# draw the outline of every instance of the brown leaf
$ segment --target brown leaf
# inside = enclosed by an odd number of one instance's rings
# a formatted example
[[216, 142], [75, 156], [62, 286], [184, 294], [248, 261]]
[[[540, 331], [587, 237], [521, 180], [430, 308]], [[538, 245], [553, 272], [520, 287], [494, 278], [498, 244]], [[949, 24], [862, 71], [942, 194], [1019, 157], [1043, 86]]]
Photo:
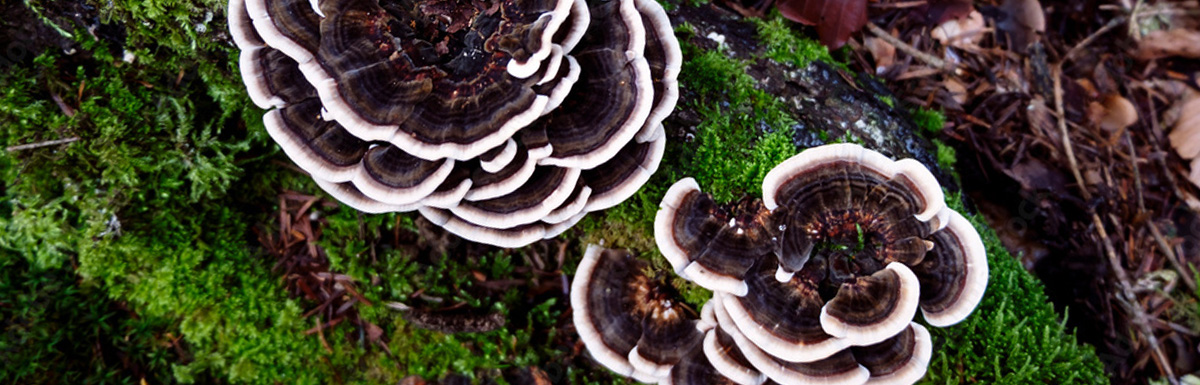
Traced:
[[[1187, 159], [1199, 158], [1200, 152], [1200, 97], [1196, 97], [1181, 104], [1179, 111], [1179, 117], [1176, 121], [1169, 137], [1170, 144], [1179, 154], [1182, 158]], [[1193, 173], [1197, 172], [1193, 167]]]
[[1038, 159], [1030, 157], [1026, 158], [1009, 169], [1001, 170], [1006, 174], [1018, 182], [1024, 191], [1064, 191], [1067, 182], [1065, 177], [1054, 168], [1050, 166]]
[[966, 17], [948, 20], [934, 28], [931, 32], [931, 37], [943, 44], [956, 47], [961, 47], [974, 45], [974, 41], [982, 37], [982, 34], [985, 29], [984, 19], [981, 13], [974, 11], [969, 13]]
[[955, 78], [947, 78], [943, 83], [944, 88], [955, 102], [961, 105], [965, 103], [969, 95], [965, 85]]
[[374, 342], [380, 342], [383, 335], [383, 330], [378, 326], [372, 323], [368, 322], [364, 322], [366, 331], [366, 335], [369, 341]]
[[867, 22], [867, 0], [776, 0], [776, 6], [784, 16], [791, 20], [805, 24], [816, 26], [821, 43], [831, 48], [838, 48], [845, 44], [850, 35], [860, 30]]
[[1161, 30], [1152, 32], [1141, 39], [1137, 49], [1134, 53], [1137, 58], [1144, 60], [1150, 60], [1175, 56], [1190, 58], [1200, 58], [1200, 31], [1181, 29], [1174, 29], [1165, 31]]
[[876, 65], [876, 74], [882, 74], [889, 67], [894, 64], [896, 47], [881, 39], [872, 37], [868, 37], [864, 39], [864, 45], [871, 53]]
[[[1188, 178], [1190, 182], [1197, 186], [1200, 186], [1200, 157], [1192, 160], [1190, 167], [1191, 169]], [[1200, 206], [1199, 204], [1195, 206]]]

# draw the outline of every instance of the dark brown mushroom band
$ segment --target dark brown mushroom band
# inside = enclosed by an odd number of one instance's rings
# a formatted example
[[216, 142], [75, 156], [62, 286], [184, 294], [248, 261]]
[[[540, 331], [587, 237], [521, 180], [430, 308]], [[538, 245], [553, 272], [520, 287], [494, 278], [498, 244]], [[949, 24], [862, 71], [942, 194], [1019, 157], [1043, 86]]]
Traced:
[[589, 212], [611, 207], [630, 197], [657, 169], [665, 143], [661, 122], [673, 109], [678, 95], [677, 76], [683, 59], [665, 12], [654, 0], [486, 0], [230, 0], [230, 32], [241, 50], [240, 69], [252, 102], [265, 109], [264, 122], [269, 133], [289, 157], [331, 195], [354, 208], [368, 212], [417, 211], [467, 240], [515, 248], [562, 233]]
[[621, 251], [590, 247], [576, 273], [571, 296], [575, 326], [593, 358], [609, 369], [642, 382], [668, 384], [760, 384], [769, 381], [780, 384], [911, 384], [923, 377], [933, 351], [929, 332], [915, 320], [919, 308], [926, 325], [944, 327], [963, 321], [979, 303], [987, 283], [988, 270], [984, 246], [974, 227], [961, 215], [945, 205], [942, 190], [928, 169], [912, 159], [896, 161], [855, 144], [836, 144], [809, 149], [775, 167], [763, 181], [763, 200], [747, 198], [727, 205], [714, 202], [691, 178], [679, 181], [667, 191], [654, 225], [658, 247], [677, 275], [713, 292], [713, 297], [698, 311], [681, 302], [666, 278], [654, 276], [647, 263]]

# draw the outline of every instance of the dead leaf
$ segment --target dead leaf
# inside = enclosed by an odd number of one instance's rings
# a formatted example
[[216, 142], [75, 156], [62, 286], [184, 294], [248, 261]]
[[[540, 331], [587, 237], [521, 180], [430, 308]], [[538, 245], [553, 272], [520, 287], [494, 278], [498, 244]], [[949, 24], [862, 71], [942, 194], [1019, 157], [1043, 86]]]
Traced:
[[876, 74], [882, 74], [889, 67], [894, 64], [896, 47], [891, 44], [881, 39], [872, 37], [868, 37], [864, 39], [864, 44], [871, 53], [875, 61], [876, 69]]
[[941, 44], [956, 47], [965, 47], [974, 45], [976, 41], [982, 36], [985, 27], [983, 15], [977, 11], [971, 11], [967, 17], [948, 20], [934, 28], [931, 32], [931, 37], [939, 41]]
[[1003, 172], [1019, 183], [1024, 191], [1064, 191], [1067, 182], [1065, 176], [1054, 168], [1048, 165], [1037, 158], [1027, 157], [1010, 169], [1003, 170]]
[[1036, 96], [1030, 101], [1026, 110], [1026, 116], [1032, 131], [1046, 135], [1057, 132], [1057, 122], [1053, 114], [1045, 102], [1040, 96]]
[[[1193, 159], [1190, 165], [1191, 169], [1188, 178], [1190, 182], [1199, 187], [1200, 187], [1200, 158], [1195, 158], [1197, 159]], [[1193, 206], [1193, 210], [1200, 210], [1200, 203]]]
[[[1200, 97], [1194, 97], [1182, 104], [1179, 110], [1179, 117], [1176, 121], [1168, 138], [1172, 146], [1182, 158], [1187, 159], [1197, 158], [1200, 153]], [[1193, 175], [1197, 173], [1194, 162], [1193, 164]]]
[[366, 334], [369, 341], [374, 342], [378, 342], [382, 341], [383, 329], [373, 323], [365, 322]]
[[1200, 31], [1184, 29], [1174, 29], [1165, 31], [1161, 30], [1152, 32], [1141, 39], [1133, 56], [1143, 60], [1151, 60], [1175, 56], [1190, 58], [1200, 58]]
[[1089, 98], [1099, 98], [1099, 92], [1096, 87], [1092, 81], [1086, 78], [1080, 78], [1075, 80], [1078, 86], [1085, 91], [1085, 96]]
[[839, 48], [844, 45], [851, 35], [864, 27], [867, 22], [867, 0], [776, 0], [776, 6], [786, 18], [803, 24], [816, 26], [821, 44], [831, 48]]
[[955, 78], [947, 78], [943, 83], [944, 87], [956, 103], [963, 104], [967, 101], [968, 93], [966, 87], [960, 81]]
[[427, 385], [426, 381], [420, 376], [411, 376], [401, 379], [398, 385]]

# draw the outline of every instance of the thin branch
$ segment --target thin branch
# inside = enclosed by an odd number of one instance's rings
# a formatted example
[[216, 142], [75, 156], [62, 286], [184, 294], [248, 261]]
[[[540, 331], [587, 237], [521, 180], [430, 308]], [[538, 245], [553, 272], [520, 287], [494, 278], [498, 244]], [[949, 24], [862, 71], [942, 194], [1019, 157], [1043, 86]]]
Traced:
[[1067, 127], [1063, 104], [1063, 91], [1061, 83], [1061, 66], [1053, 66], [1051, 73], [1054, 90], [1053, 94], [1055, 101], [1055, 110], [1061, 138], [1060, 138], [1075, 180], [1085, 201], [1091, 201], [1091, 193], [1086, 187], [1078, 165], [1069, 133]]
[[919, 50], [893, 36], [872, 22], [868, 22], [867, 25], [868, 30], [877, 37], [891, 44], [901, 51], [931, 66], [941, 70], [949, 72], [954, 70], [956, 66], [949, 64], [941, 59]]
[[1144, 336], [1152, 351], [1156, 362], [1160, 367], [1171, 385], [1180, 385], [1174, 373], [1170, 361], [1162, 350], [1162, 347], [1149, 324], [1148, 318], [1145, 312], [1137, 302], [1137, 298], [1133, 291], [1128, 274], [1123, 268], [1099, 215], [1092, 212], [1093, 225], [1102, 240], [1108, 261], [1118, 279], [1119, 291], [1116, 296], [1117, 300], [1131, 316], [1131, 321]]
[[8, 147], [4, 150], [7, 152], [15, 152], [53, 146], [75, 142], [81, 139], [78, 137], [72, 137], [70, 138], [63, 139], [27, 144]]
[[1197, 291], [1197, 284], [1192, 277], [1191, 272], [1182, 265], [1173, 249], [1169, 245], [1164, 236], [1153, 221], [1147, 221], [1147, 224], [1159, 247], [1167, 257], [1173, 268], [1179, 272], [1181, 277], [1192, 293]]
[[1071, 48], [1058, 65], [1061, 68], [1062, 64], [1074, 59], [1075, 55], [1078, 55], [1082, 50], [1093, 42], [1098, 37], [1120, 25], [1124, 21], [1124, 17], [1118, 16], [1111, 20], [1104, 26], [1090, 35], [1082, 41]]
[[[1127, 272], [1123, 267], [1099, 214], [1092, 210], [1091, 214], [1094, 229], [1101, 240], [1110, 266], [1116, 276], [1119, 288], [1115, 297], [1129, 315], [1139, 333], [1143, 334], [1153, 353], [1156, 362], [1166, 376], [1171, 385], [1179, 385], [1179, 381], [1175, 376], [1173, 369], [1149, 323], [1145, 311], [1139, 305]], [[1091, 201], [1091, 194], [1085, 183], [1078, 165], [1069, 133], [1067, 127], [1063, 104], [1063, 91], [1061, 83], [1061, 62], [1052, 67], [1053, 93], [1058, 125], [1063, 146], [1076, 183], [1085, 201]], [[1083, 47], [1082, 43], [1075, 48]]]

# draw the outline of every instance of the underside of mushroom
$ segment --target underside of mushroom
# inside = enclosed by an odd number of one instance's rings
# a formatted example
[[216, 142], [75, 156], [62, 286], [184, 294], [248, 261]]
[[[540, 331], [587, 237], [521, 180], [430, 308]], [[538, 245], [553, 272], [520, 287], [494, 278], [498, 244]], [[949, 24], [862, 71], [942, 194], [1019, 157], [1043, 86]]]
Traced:
[[[667, 191], [655, 220], [655, 236], [658, 247], [676, 274], [714, 293], [693, 321], [703, 337], [695, 352], [680, 355], [667, 376], [663, 370], [640, 372], [640, 367], [624, 372], [597, 358], [609, 368], [640, 381], [679, 384], [722, 383], [761, 384], [769, 380], [781, 384], [912, 384], [923, 376], [933, 351], [929, 332], [915, 320], [919, 308], [927, 325], [945, 327], [963, 321], [981, 301], [988, 279], [986, 252], [978, 233], [967, 219], [945, 205], [942, 190], [929, 170], [915, 160], [896, 160], [854, 144], [837, 144], [808, 149], [771, 170], [763, 181], [763, 200], [747, 198], [728, 204], [715, 203], [692, 178], [681, 180]], [[573, 296], [589, 296], [591, 302], [573, 302], [578, 328], [581, 314], [590, 314], [591, 330], [626, 330], [611, 326], [619, 307], [609, 306], [603, 316], [594, 305], [621, 291], [611, 288], [642, 280], [644, 268], [593, 257], [602, 253], [590, 249], [573, 286]], [[633, 345], [587, 341], [636, 337], [583, 337], [590, 351], [598, 357], [596, 346], [606, 346], [616, 356], [628, 355]], [[608, 271], [622, 271], [622, 278], [595, 279]]]
[[675, 106], [681, 54], [665, 11], [653, 0], [586, 1], [568, 0], [467, 1], [463, 0], [230, 0], [230, 32], [241, 51], [240, 69], [252, 102], [268, 110], [263, 119], [269, 133], [291, 159], [333, 197], [363, 212], [417, 211], [465, 239], [507, 247], [517, 247], [562, 233], [589, 212], [611, 207], [630, 197], [656, 171], [666, 145], [661, 123]]

